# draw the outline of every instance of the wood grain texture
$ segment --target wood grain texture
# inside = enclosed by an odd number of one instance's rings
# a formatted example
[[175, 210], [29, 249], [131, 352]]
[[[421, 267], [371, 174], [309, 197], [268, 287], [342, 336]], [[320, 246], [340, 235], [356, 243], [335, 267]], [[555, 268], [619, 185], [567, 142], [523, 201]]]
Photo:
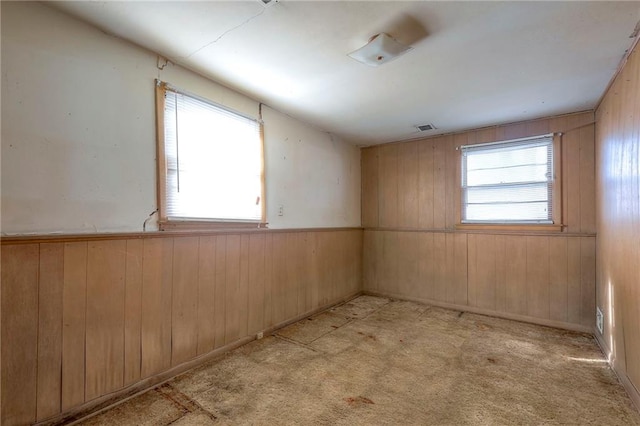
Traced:
[[89, 401], [99, 396], [115, 391], [123, 386], [124, 368], [124, 338], [126, 249], [126, 241], [100, 241], [88, 243], [87, 263], [86, 348], [85, 399]]
[[378, 176], [379, 172], [378, 159], [378, 147], [372, 147], [361, 150], [362, 181], [361, 186], [361, 209], [362, 225], [366, 227], [378, 227]]
[[231, 235], [227, 237], [226, 250], [226, 263], [225, 267], [226, 273], [225, 296], [225, 344], [235, 341], [239, 338], [240, 324], [240, 312], [241, 307], [240, 294], [240, 268], [241, 246], [241, 239], [239, 235]]
[[[452, 230], [460, 221], [460, 160], [458, 146], [534, 136], [553, 132], [562, 133], [560, 167], [562, 173], [560, 197], [553, 206], [562, 210], [563, 221], [568, 232], [593, 234], [595, 230], [595, 183], [594, 114], [590, 112], [581, 113], [473, 130], [452, 135], [440, 136], [417, 141], [389, 144], [363, 149], [363, 188], [362, 199], [364, 228], [406, 228], [428, 230]], [[379, 212], [378, 221], [373, 220], [374, 212]]]
[[60, 243], [40, 244], [39, 270], [38, 309], [38, 330], [37, 420], [40, 421], [61, 413], [62, 345], [62, 318], [64, 274], [64, 245]]
[[61, 399], [62, 411], [66, 411], [85, 401], [85, 345], [87, 270], [87, 242], [65, 243], [64, 250], [63, 328], [62, 367], [62, 391]]
[[210, 236], [200, 237], [198, 256], [198, 288], [197, 327], [198, 333], [197, 354], [200, 355], [210, 352], [214, 349], [215, 333], [215, 318], [214, 314], [215, 298], [216, 250], [216, 237]]
[[157, 239], [144, 240], [143, 255], [143, 268], [141, 326], [141, 349], [142, 355], [141, 374], [143, 378], [156, 374], [170, 367], [171, 363], [172, 297], [173, 240]]
[[[533, 320], [552, 321], [556, 325], [566, 324], [567, 328], [589, 325], [593, 314], [595, 271], [594, 272], [595, 237], [570, 237], [562, 235], [511, 235], [480, 233], [374, 230], [365, 230], [364, 239], [364, 289], [373, 293], [429, 302], [445, 303], [449, 306], [472, 307], [487, 312], [503, 313]], [[373, 263], [373, 270], [365, 270]]]
[[250, 284], [248, 299], [248, 333], [254, 334], [264, 329], [264, 311], [265, 289], [265, 244], [266, 240], [265, 235], [251, 235], [249, 245], [249, 286]]
[[1, 424], [6, 425], [17, 425], [33, 423], [36, 418], [36, 392], [38, 353], [38, 309], [39, 247], [36, 243], [27, 245], [3, 247], [1, 255], [2, 325], [2, 405]]
[[11, 391], [2, 393], [2, 424], [26, 424], [42, 420], [59, 420], [70, 411], [131, 388], [208, 355], [218, 348], [223, 350], [251, 336], [353, 295], [362, 289], [362, 230], [287, 231], [209, 235], [151, 236], [131, 239], [87, 236], [86, 241], [77, 238], [72, 242], [49, 240], [45, 242], [4, 244], [2, 252], [2, 387]]
[[125, 292], [125, 299], [124, 362], [124, 386], [134, 383], [140, 379], [141, 369], [141, 324], [143, 257], [143, 240], [126, 240]]
[[[596, 112], [596, 180], [595, 215], [597, 219], [596, 303], [605, 315], [605, 331], [601, 339], [617, 373], [632, 383], [626, 389], [634, 395], [636, 402], [640, 400], [640, 293], [640, 218], [640, 54], [638, 44], [629, 55], [626, 63], [608, 90]], [[591, 303], [585, 298], [580, 315], [585, 322], [592, 316], [587, 314]], [[581, 272], [590, 282], [593, 272], [591, 265], [581, 263]], [[591, 252], [592, 248], [581, 242], [580, 249]], [[590, 292], [591, 281], [582, 291]]]
[[183, 237], [174, 239], [173, 250], [172, 282], [171, 341], [171, 365], [175, 366], [196, 356], [198, 343], [198, 275], [199, 269], [198, 265], [199, 241], [198, 237]]
[[379, 221], [379, 226], [384, 227], [396, 227], [401, 225], [398, 219], [398, 145], [383, 145], [378, 149], [379, 171], [378, 183]]
[[215, 329], [214, 327], [214, 348], [219, 348], [224, 346], [225, 341], [226, 319], [226, 292], [227, 240], [228, 236], [216, 236], [215, 269], [214, 314]]

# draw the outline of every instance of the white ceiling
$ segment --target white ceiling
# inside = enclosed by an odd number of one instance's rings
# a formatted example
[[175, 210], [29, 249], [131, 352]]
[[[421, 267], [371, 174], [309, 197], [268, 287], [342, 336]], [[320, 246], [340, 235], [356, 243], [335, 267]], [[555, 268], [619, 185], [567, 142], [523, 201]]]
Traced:
[[[631, 41], [630, 36], [640, 17], [640, 2], [559, 2], [303, 1], [281, 0], [264, 7], [260, 0], [239, 1], [148, 2], [52, 2], [54, 6], [111, 33], [142, 46], [288, 114], [359, 145], [369, 145], [589, 109], [595, 107]], [[402, 43], [413, 45], [413, 51], [375, 69], [354, 61], [346, 54], [364, 45], [371, 36], [385, 31]], [[421, 133], [413, 126], [432, 122], [438, 129]]]

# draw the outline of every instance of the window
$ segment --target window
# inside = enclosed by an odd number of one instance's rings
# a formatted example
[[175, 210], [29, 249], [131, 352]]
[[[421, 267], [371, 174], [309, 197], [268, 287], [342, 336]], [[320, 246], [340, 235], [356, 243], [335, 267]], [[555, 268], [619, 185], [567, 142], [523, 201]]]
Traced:
[[558, 198], [557, 172], [554, 161], [554, 154], [557, 150], [553, 135], [546, 135], [536, 137], [484, 144], [461, 146], [461, 187], [462, 191], [461, 216], [461, 224], [537, 224], [546, 225], [559, 224], [559, 217], [555, 202]]
[[179, 91], [166, 83], [158, 82], [157, 86], [159, 199], [161, 229], [165, 229], [167, 224], [193, 223], [230, 222], [235, 226], [255, 226], [263, 221], [263, 172], [261, 126], [258, 120], [250, 118], [198, 97]]

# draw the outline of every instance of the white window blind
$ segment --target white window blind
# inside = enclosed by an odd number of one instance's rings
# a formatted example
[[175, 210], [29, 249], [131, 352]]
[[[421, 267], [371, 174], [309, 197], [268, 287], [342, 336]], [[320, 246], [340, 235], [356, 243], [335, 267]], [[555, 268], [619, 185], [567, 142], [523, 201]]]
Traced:
[[262, 168], [260, 126], [257, 121], [194, 97], [167, 89], [165, 93], [164, 133], [166, 165], [166, 214], [168, 219], [251, 221], [262, 220], [261, 179]]
[[553, 165], [553, 135], [546, 135], [538, 137], [486, 144], [462, 146], [462, 223], [531, 223], [548, 224], [552, 223]]

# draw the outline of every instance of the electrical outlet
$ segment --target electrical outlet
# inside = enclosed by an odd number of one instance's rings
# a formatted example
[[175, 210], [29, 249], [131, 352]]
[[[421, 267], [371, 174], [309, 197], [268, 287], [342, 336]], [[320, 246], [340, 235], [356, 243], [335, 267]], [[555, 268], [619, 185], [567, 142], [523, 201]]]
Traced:
[[284, 214], [284, 207], [283, 205], [279, 205], [278, 210], [278, 216], [283, 216]]
[[263, 332], [258, 332], [256, 336], [256, 340], [257, 338], [258, 340], [263, 338], [264, 336], [263, 337]]
[[596, 325], [598, 330], [601, 335], [603, 335], [603, 331], [604, 317], [603, 313], [599, 307], [597, 307], [596, 310]]

